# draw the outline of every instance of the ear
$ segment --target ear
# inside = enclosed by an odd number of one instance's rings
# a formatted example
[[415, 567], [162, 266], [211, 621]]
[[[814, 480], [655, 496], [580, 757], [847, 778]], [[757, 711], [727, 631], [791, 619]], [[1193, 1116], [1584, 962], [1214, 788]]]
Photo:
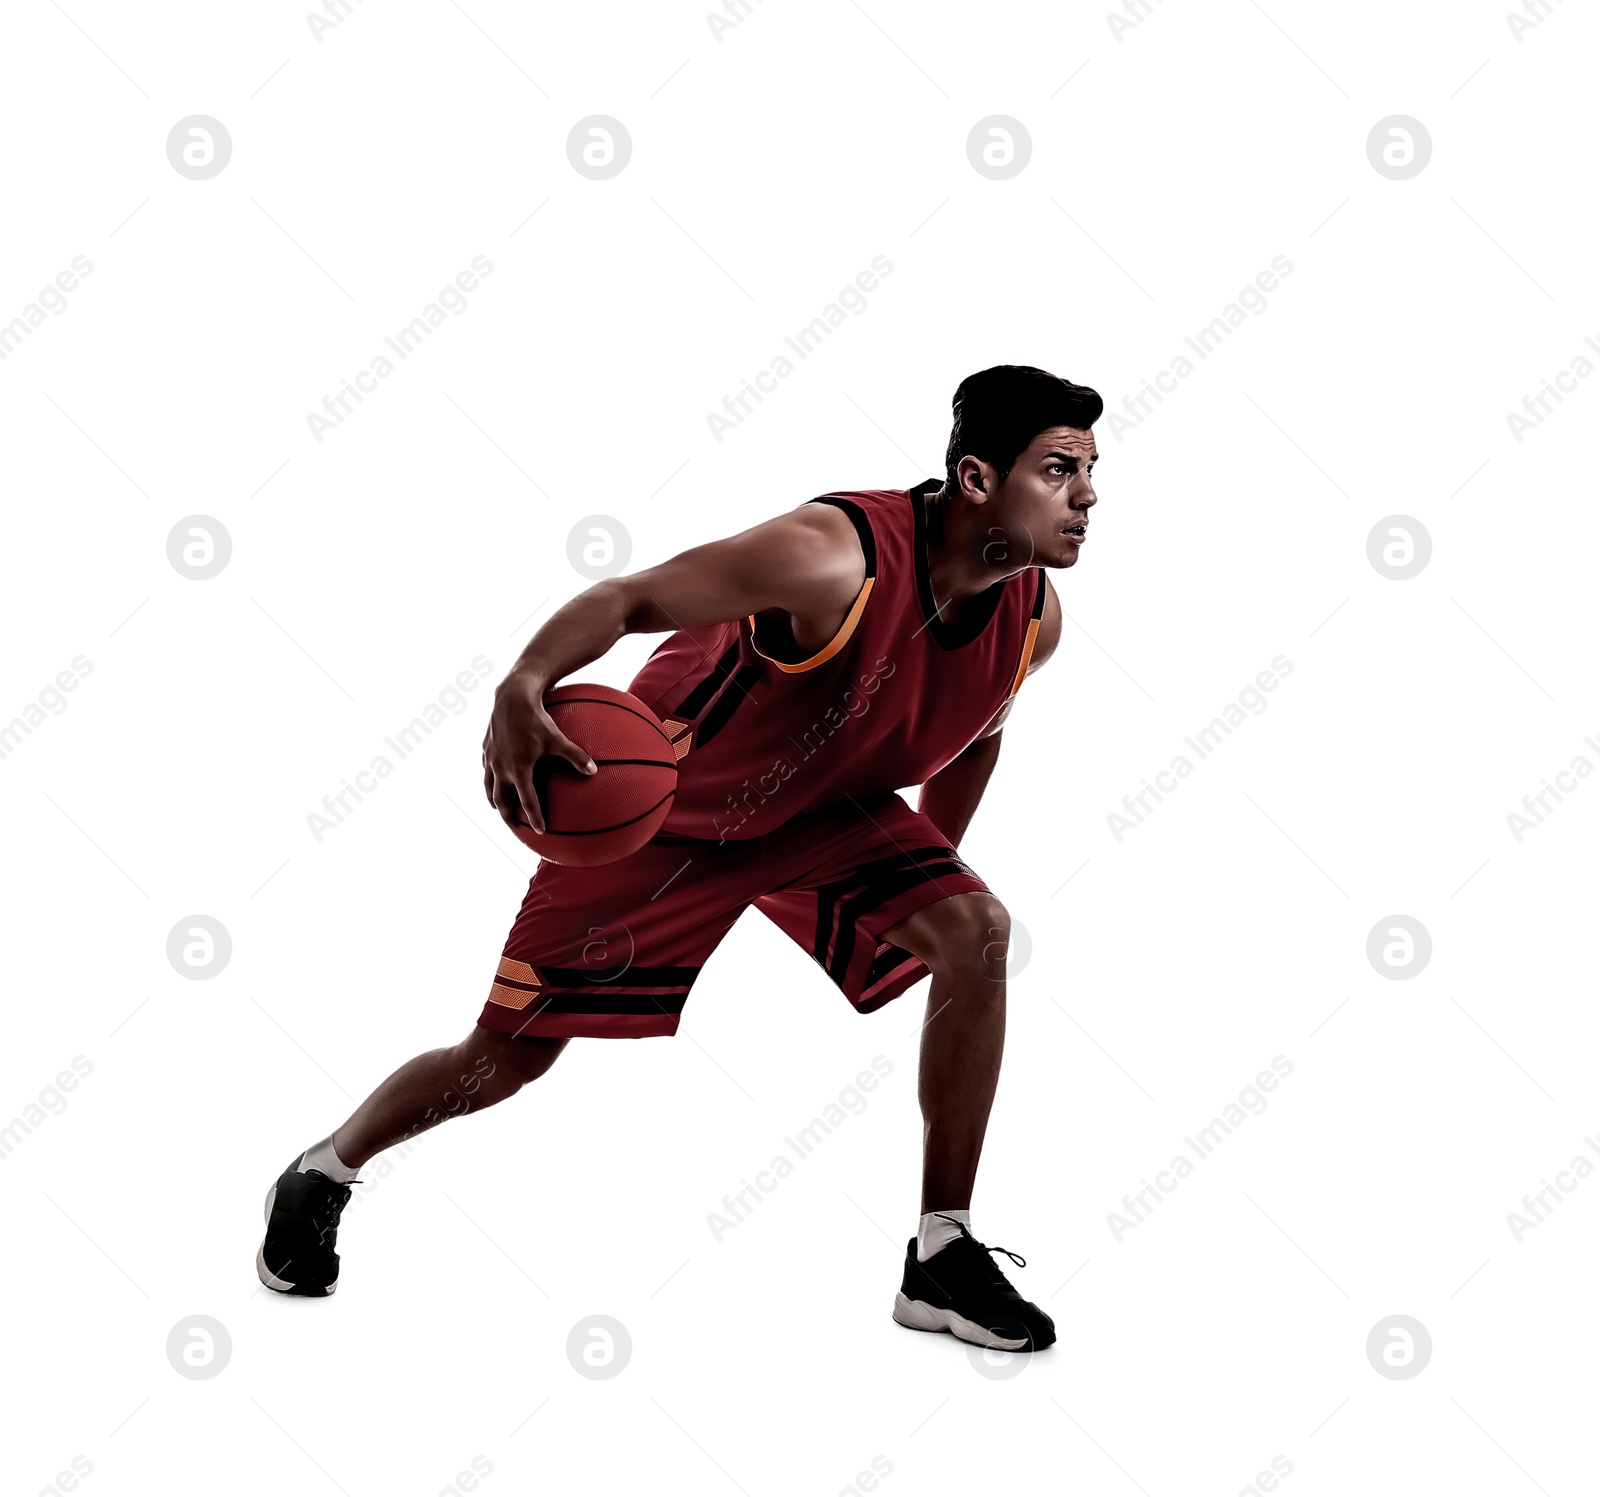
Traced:
[[970, 455], [960, 460], [957, 471], [957, 486], [962, 497], [973, 503], [985, 503], [993, 494], [997, 481], [993, 467], [982, 460]]

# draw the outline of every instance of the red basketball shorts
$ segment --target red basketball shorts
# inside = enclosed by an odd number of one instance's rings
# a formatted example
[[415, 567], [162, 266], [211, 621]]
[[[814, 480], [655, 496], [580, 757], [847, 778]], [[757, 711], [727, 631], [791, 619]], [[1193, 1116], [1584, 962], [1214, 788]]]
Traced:
[[757, 839], [719, 842], [662, 836], [618, 862], [590, 869], [541, 862], [509, 936], [478, 1025], [508, 1034], [531, 1037], [641, 1037], [673, 1034], [699, 970], [743, 911], [753, 904], [810, 954], [861, 1013], [879, 1008], [929, 973], [917, 957], [882, 940], [882, 933], [918, 910], [950, 895], [988, 890], [930, 821], [894, 795], [801, 815]]

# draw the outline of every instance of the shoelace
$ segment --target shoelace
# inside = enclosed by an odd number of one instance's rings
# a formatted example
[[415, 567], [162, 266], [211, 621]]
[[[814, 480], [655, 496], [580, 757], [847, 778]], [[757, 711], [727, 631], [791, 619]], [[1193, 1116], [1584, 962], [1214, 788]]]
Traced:
[[[978, 1241], [965, 1224], [951, 1217], [938, 1213], [939, 1218], [957, 1227], [961, 1235], [972, 1242], [978, 1248], [987, 1253], [997, 1253], [1004, 1254], [1019, 1268], [1026, 1267], [1026, 1260], [1020, 1255], [1002, 1247], [986, 1245]], [[995, 1274], [1002, 1282], [1007, 1282], [1003, 1273], [996, 1265], [991, 1264]]]
[[343, 1209], [350, 1198], [352, 1186], [364, 1183], [358, 1179], [343, 1184], [332, 1180], [318, 1171], [309, 1171], [309, 1175], [316, 1176], [323, 1188], [320, 1199], [316, 1201], [308, 1215], [320, 1242], [325, 1242], [328, 1237], [337, 1231]]

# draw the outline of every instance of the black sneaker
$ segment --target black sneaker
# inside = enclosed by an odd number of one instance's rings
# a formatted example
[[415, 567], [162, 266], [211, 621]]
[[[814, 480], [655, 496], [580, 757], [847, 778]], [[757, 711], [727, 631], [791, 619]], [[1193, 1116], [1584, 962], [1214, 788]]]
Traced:
[[298, 1171], [299, 1155], [270, 1188], [265, 1201], [266, 1233], [257, 1256], [257, 1274], [264, 1286], [282, 1293], [304, 1296], [325, 1296], [334, 1293], [339, 1275], [339, 1257], [334, 1247], [340, 1216], [352, 1193], [350, 1186], [337, 1183], [318, 1170]]
[[1032, 1351], [1051, 1346], [1056, 1339], [1054, 1323], [1047, 1314], [1019, 1294], [989, 1255], [1002, 1252], [1021, 1268], [1026, 1266], [1024, 1258], [1003, 1248], [990, 1248], [977, 1241], [964, 1224], [955, 1223], [962, 1234], [922, 1263], [917, 1260], [917, 1239], [909, 1241], [902, 1286], [896, 1297], [893, 1318], [902, 1326], [925, 1331], [948, 1332], [960, 1339], [982, 1347], [1012, 1351]]

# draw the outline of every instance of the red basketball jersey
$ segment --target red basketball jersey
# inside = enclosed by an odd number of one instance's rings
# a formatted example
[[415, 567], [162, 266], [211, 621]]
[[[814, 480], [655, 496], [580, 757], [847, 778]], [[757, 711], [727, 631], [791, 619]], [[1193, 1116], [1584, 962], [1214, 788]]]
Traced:
[[654, 652], [629, 688], [662, 719], [678, 755], [678, 793], [662, 831], [673, 836], [720, 840], [755, 838], [803, 812], [922, 784], [966, 749], [1022, 684], [1042, 616], [1047, 586], [1042, 568], [1030, 568], [997, 583], [966, 604], [958, 624], [943, 623], [935, 611], [928, 571], [924, 497], [941, 486], [930, 479], [912, 490], [845, 491], [813, 500], [840, 508], [854, 523], [865, 560], [865, 580], [838, 632], [822, 649], [807, 655], [797, 648], [786, 620], [763, 615], [673, 634]]

